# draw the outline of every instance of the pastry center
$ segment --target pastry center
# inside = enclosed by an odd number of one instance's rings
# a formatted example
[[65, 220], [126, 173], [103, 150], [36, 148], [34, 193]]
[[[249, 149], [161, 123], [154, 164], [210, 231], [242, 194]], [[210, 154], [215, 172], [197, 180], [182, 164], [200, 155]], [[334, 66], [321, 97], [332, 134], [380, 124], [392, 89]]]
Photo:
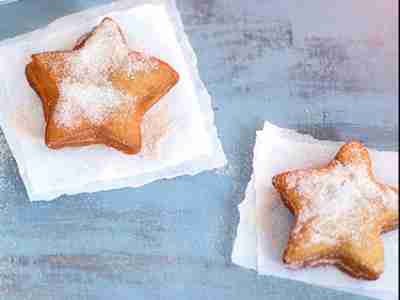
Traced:
[[383, 209], [394, 209], [398, 203], [396, 199], [396, 193], [390, 189], [385, 190], [377, 184], [371, 179], [366, 166], [360, 165], [349, 165], [345, 166], [338, 162], [334, 169], [324, 174], [312, 175], [298, 181], [296, 185], [296, 191], [306, 200], [301, 210], [298, 221], [300, 226], [311, 222], [313, 234], [311, 238], [313, 242], [336, 243], [341, 239], [345, 239], [350, 238], [356, 241], [362, 242], [362, 236], [363, 232], [368, 232], [375, 223], [375, 219], [379, 216]]
[[97, 28], [93, 34], [85, 41], [84, 47], [73, 52], [70, 56], [66, 58], [64, 72], [62, 80], [58, 83], [59, 87], [59, 97], [55, 111], [55, 120], [58, 125], [67, 128], [77, 127], [84, 120], [93, 125], [101, 124], [104, 121], [113, 113], [122, 107], [133, 107], [138, 98], [133, 95], [129, 95], [123, 91], [115, 87], [111, 79], [114, 72], [122, 70], [129, 79], [134, 79], [139, 72], [147, 73], [158, 68], [158, 62], [145, 55], [129, 55], [129, 50], [117, 26], [112, 21], [106, 21], [102, 26]]

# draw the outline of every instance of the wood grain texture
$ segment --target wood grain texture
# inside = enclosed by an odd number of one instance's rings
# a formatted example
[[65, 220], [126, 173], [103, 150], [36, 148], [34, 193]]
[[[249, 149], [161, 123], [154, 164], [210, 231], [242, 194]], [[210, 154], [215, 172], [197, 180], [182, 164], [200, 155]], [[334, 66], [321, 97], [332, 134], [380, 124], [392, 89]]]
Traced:
[[[177, 0], [190, 39], [198, 56], [201, 75], [214, 99], [217, 126], [230, 164], [225, 170], [154, 183], [141, 188], [61, 198], [53, 202], [29, 203], [13, 159], [0, 133], [0, 191], [0, 299], [203, 299], [343, 299], [343, 294], [274, 278], [257, 278], [255, 274], [231, 265], [230, 257], [238, 219], [237, 206], [240, 202], [251, 173], [251, 164], [256, 130], [261, 128], [265, 119], [284, 127], [294, 128], [322, 139], [344, 140], [352, 138], [360, 139], [370, 146], [390, 150], [398, 150], [398, 70], [394, 67], [398, 61], [398, 47], [392, 47], [392, 42], [373, 35], [342, 39], [323, 36], [317, 36], [300, 43], [292, 17], [290, 1], [238, 0]], [[107, 0], [73, 1], [24, 0], [0, 7], [0, 40], [46, 25], [55, 18], [96, 5], [111, 2]], [[362, 299], [347, 294], [345, 299]]]

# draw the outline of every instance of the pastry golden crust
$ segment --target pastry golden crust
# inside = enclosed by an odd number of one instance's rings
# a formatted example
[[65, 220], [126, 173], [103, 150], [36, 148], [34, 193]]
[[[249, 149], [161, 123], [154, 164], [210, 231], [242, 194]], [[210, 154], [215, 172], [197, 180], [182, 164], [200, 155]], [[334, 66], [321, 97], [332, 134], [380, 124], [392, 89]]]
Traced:
[[166, 94], [179, 81], [179, 75], [173, 68], [166, 63], [154, 57], [150, 57], [138, 52], [130, 51], [120, 28], [112, 19], [106, 18], [91, 32], [81, 37], [72, 51], [58, 51], [41, 53], [32, 55], [32, 62], [26, 66], [26, 76], [31, 86], [41, 98], [46, 124], [45, 141], [49, 148], [57, 149], [67, 147], [73, 147], [97, 144], [104, 144], [129, 154], [137, 154], [141, 149], [141, 129], [140, 124], [145, 113]]
[[377, 280], [384, 271], [384, 246], [381, 237], [382, 233], [396, 229], [399, 223], [399, 194], [396, 188], [377, 182], [372, 172], [372, 166], [368, 151], [363, 145], [357, 142], [351, 142], [342, 147], [333, 161], [325, 167], [317, 169], [290, 171], [273, 177], [273, 185], [281, 195], [282, 201], [295, 217], [295, 223], [288, 242], [283, 259], [285, 263], [294, 268], [332, 264], [354, 277], [361, 279], [372, 280]]

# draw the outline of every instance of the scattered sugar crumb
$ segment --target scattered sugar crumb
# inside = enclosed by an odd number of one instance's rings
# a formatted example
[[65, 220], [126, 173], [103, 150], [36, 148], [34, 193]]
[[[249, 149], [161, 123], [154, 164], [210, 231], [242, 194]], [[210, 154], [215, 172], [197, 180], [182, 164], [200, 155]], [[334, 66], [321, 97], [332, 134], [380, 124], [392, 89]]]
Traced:
[[105, 20], [95, 31], [95, 33], [85, 42], [85, 46], [72, 54], [66, 58], [66, 64], [63, 78], [59, 84], [60, 93], [60, 97], [56, 107], [55, 118], [57, 124], [67, 128], [75, 127], [80, 124], [81, 117], [93, 124], [99, 124], [124, 104], [133, 104], [137, 101], [135, 97], [127, 94], [113, 86], [109, 74], [119, 70], [122, 66], [126, 65], [129, 59], [129, 50], [121, 34], [117, 25], [111, 20]]

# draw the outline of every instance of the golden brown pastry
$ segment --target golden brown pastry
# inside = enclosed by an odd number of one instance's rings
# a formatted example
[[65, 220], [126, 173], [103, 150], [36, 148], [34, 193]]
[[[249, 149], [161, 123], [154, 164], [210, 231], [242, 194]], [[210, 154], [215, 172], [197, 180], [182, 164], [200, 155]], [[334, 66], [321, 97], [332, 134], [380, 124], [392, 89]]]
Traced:
[[65, 147], [104, 144], [115, 148], [128, 154], [135, 154], [141, 151], [141, 129], [140, 125], [144, 114], [167, 93], [179, 81], [179, 75], [173, 68], [166, 63], [154, 57], [150, 57], [138, 52], [130, 51], [120, 28], [111, 18], [105, 18], [93, 31], [79, 39], [75, 48], [70, 51], [60, 51], [46, 52], [32, 55], [32, 62], [27, 66], [26, 71], [27, 78], [31, 86], [41, 98], [46, 122], [45, 141], [49, 148], [57, 149]]
[[332, 264], [354, 277], [369, 280], [377, 280], [384, 271], [384, 245], [380, 235], [385, 232], [393, 230], [398, 226], [399, 218], [399, 199], [398, 190], [387, 185], [377, 182], [372, 172], [372, 167], [368, 150], [361, 144], [357, 142], [351, 142], [342, 147], [333, 161], [324, 167], [315, 169], [293, 171], [278, 175], [273, 178], [273, 185], [281, 195], [284, 203], [295, 216], [295, 224], [290, 236], [283, 260], [288, 266], [296, 268]]

